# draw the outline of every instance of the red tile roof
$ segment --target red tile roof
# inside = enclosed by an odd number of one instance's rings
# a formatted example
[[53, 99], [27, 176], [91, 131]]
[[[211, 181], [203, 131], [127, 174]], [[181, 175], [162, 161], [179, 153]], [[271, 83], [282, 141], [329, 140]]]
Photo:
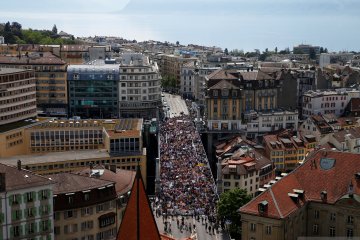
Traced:
[[145, 191], [144, 183], [141, 176], [140, 168], [138, 167], [134, 183], [132, 187], [130, 197], [126, 208], [125, 213], [118, 232], [117, 239], [118, 240], [159, 240], [161, 239], [152, 211], [150, 207], [150, 203]]
[[[268, 202], [268, 211], [262, 216], [279, 219], [286, 217], [300, 208], [307, 202], [311, 201], [318, 202], [324, 202], [321, 198], [321, 192], [326, 190], [327, 194], [326, 203], [333, 204], [348, 193], [350, 182], [353, 186], [353, 193], [359, 195], [360, 193], [360, 180], [355, 178], [355, 174], [360, 172], [360, 155], [356, 154], [323, 150], [319, 150], [308, 158], [305, 163], [280, 180], [247, 204], [240, 208], [240, 213], [244, 214], [259, 215], [258, 204], [265, 200]], [[294, 189], [304, 190], [304, 198], [299, 197], [299, 202], [297, 203], [288, 196], [288, 193], [294, 193]], [[335, 159], [334, 166], [327, 170], [323, 169], [320, 164], [323, 159]]]

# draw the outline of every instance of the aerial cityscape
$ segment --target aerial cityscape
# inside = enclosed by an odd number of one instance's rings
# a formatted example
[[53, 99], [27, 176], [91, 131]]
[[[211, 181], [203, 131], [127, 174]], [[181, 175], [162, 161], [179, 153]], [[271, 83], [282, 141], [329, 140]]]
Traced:
[[2, 3], [0, 25], [0, 239], [19, 240], [197, 240], [360, 239], [360, 61], [359, 34], [354, 32], [352, 37], [339, 37], [338, 32], [354, 31], [359, 25], [360, 4], [355, 1], [292, 1], [276, 0], [272, 3], [261, 0], [256, 3], [247, 0], [218, 2], [213, 0], [173, 1], [110, 0], [107, 4], [92, 0], [56, 1], [49, 3], [43, 0], [25, 2], [15, 1]]

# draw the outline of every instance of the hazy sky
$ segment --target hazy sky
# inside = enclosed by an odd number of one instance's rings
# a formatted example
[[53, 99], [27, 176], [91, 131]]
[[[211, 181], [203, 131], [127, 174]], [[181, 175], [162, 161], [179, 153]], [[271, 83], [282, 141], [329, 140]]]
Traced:
[[277, 46], [279, 50], [302, 43], [324, 46], [333, 51], [344, 50], [351, 50], [360, 51], [360, 0], [354, 0], [70, 0], [2, 0], [0, 11], [0, 22], [16, 21], [22, 24], [24, 28], [51, 29], [55, 23], [58, 29], [79, 36], [110, 35], [139, 40], [155, 40], [175, 42], [179, 41], [183, 44], [193, 43], [232, 49], [236, 48], [251, 51], [256, 48], [262, 50], [266, 48], [273, 49]]

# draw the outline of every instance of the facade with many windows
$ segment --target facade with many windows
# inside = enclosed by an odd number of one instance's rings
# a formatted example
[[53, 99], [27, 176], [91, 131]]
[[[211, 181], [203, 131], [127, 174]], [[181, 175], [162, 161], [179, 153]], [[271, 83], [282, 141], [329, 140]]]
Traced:
[[276, 134], [271, 134], [265, 135], [263, 139], [265, 148], [266, 155], [275, 165], [276, 169], [283, 171], [291, 170], [297, 167], [304, 160], [306, 155], [314, 149], [317, 142], [314, 136], [310, 135], [306, 135], [301, 137], [292, 136], [292, 134], [288, 131], [284, 130], [283, 132]]
[[67, 92], [67, 82], [66, 73], [67, 63], [49, 52], [41, 52], [37, 53], [33, 53], [21, 55], [20, 57], [16, 56], [0, 56], [0, 67], [21, 68], [35, 70], [36, 88], [36, 94], [37, 108], [45, 114], [53, 116], [66, 116], [68, 99]]
[[54, 182], [44, 177], [39, 176], [21, 168], [21, 162], [18, 162], [16, 167], [0, 164], [0, 204], [1, 208], [0, 215], [0, 239], [39, 239], [50, 240], [54, 239], [53, 230], [53, 206], [52, 195]]
[[118, 117], [118, 91], [119, 69], [119, 64], [106, 64], [106, 62], [102, 60], [93, 60], [90, 64], [76, 65], [70, 65], [68, 68], [67, 73], [69, 93], [69, 106], [70, 116], [78, 116], [86, 118], [114, 118]]
[[57, 183], [54, 187], [54, 231], [55, 239], [90, 239], [94, 240], [109, 239], [115, 238], [117, 231], [117, 221], [116, 194], [114, 182], [68, 173], [61, 173], [50, 176]]
[[[291, 173], [280, 179], [277, 183], [270, 186], [261, 194], [239, 209], [242, 222], [242, 239], [303, 239], [311, 237], [320, 237], [324, 238], [337, 237], [347, 239], [360, 237], [360, 190], [359, 186], [360, 180], [360, 167], [358, 154], [346, 153], [334, 151], [323, 150], [319, 150], [308, 158], [305, 163]], [[314, 177], [320, 180], [314, 182]]]
[[119, 113], [121, 117], [130, 117], [153, 118], [157, 117], [157, 113], [158, 109], [161, 105], [161, 77], [159, 73], [159, 69], [156, 62], [152, 62], [148, 57], [140, 53], [123, 53], [121, 56], [120, 70], [119, 91], [118, 96], [119, 94]]
[[0, 68], [0, 125], [11, 123], [26, 119], [32, 117], [36, 117], [36, 101], [35, 76], [33, 71], [29, 70], [25, 70], [9, 68]]

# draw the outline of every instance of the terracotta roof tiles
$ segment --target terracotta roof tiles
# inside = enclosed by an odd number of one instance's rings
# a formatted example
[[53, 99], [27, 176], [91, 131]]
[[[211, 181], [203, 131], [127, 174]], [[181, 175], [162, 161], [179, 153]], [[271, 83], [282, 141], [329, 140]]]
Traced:
[[[261, 215], [258, 211], [258, 204], [265, 200], [269, 203], [267, 213], [263, 216], [273, 218], [284, 218], [295, 211], [302, 207], [306, 202], [310, 201], [323, 202], [321, 198], [321, 192], [326, 190], [327, 194], [326, 203], [333, 204], [347, 194], [351, 182], [353, 185], [353, 193], [359, 195], [360, 193], [360, 180], [355, 178], [355, 174], [360, 172], [360, 158], [358, 154], [340, 152], [323, 150], [319, 150], [308, 158], [305, 163], [297, 168], [291, 173], [284, 177], [261, 194], [247, 204], [240, 208], [240, 213], [245, 214]], [[304, 191], [304, 197], [299, 197], [299, 201], [297, 204], [287, 193], [294, 193], [294, 189], [299, 189]], [[329, 170], [325, 166], [330, 166]], [[332, 167], [330, 163], [334, 163]]]

